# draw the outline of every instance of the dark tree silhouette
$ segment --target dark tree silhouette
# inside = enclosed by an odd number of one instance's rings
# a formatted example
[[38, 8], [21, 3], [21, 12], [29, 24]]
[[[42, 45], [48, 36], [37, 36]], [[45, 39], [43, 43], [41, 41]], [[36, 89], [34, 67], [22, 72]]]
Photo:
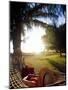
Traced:
[[46, 44], [46, 47], [49, 51], [49, 49], [52, 50], [57, 50], [55, 51], [60, 53], [60, 56], [62, 56], [62, 53], [66, 53], [66, 24], [62, 24], [64, 25], [60, 25], [59, 27], [49, 26], [48, 27], [46, 31], [46, 35], [44, 36], [43, 37], [44, 44]]
[[62, 56], [62, 53], [66, 53], [66, 24], [64, 24], [60, 26], [56, 32], [56, 36], [57, 44], [56, 46], [58, 51], [60, 52], [60, 56]]

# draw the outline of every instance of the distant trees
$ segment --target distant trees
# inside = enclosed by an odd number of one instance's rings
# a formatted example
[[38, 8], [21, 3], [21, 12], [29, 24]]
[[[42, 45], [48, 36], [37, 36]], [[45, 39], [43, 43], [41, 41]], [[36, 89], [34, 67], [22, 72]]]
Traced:
[[60, 53], [60, 57], [62, 54], [62, 53], [66, 53], [66, 24], [62, 25], [56, 30], [56, 37], [57, 43], [56, 48], [57, 46], [57, 51], [61, 52]]
[[64, 24], [62, 25], [57, 28], [58, 27], [51, 26], [47, 27], [46, 32], [46, 36], [43, 37], [43, 40], [46, 45], [46, 47], [49, 51], [49, 49], [52, 50], [56, 50], [56, 52], [59, 52], [61, 57], [62, 53], [66, 53], [66, 24]]

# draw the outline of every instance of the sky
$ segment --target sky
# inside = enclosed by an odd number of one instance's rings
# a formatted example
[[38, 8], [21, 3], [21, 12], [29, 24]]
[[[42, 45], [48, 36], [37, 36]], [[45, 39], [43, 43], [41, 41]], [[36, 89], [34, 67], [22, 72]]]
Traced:
[[[57, 27], [58, 27], [63, 24], [65, 23], [65, 18], [62, 14], [61, 16], [59, 16], [57, 20], [58, 20], [57, 23]], [[44, 22], [45, 23], [52, 25], [52, 20], [49, 18], [45, 18], [39, 17], [41, 18], [36, 18], [39, 20]]]

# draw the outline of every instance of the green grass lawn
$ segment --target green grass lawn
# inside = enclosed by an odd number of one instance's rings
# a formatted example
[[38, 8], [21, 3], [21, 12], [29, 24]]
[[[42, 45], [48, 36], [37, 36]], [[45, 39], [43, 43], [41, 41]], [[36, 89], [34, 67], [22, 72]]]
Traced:
[[34, 67], [35, 73], [38, 74], [42, 68], [48, 68], [57, 72], [57, 71], [61, 71], [61, 72], [65, 73], [65, 68], [66, 70], [65, 66], [66, 68], [66, 61], [65, 57], [60, 57], [60, 55], [55, 53], [56, 54], [49, 55], [43, 54], [39, 54], [31, 56], [26, 56], [25, 60], [26, 64], [30, 66], [30, 67]]

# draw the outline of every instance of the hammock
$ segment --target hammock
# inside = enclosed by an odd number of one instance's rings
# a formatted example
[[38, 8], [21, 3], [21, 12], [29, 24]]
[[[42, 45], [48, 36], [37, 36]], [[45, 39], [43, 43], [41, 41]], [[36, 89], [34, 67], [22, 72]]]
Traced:
[[10, 68], [9, 77], [10, 75], [9, 80], [10, 83], [9, 88], [12, 89], [20, 88], [29, 87], [25, 85], [22, 81], [21, 73], [16, 69], [15, 69], [11, 66], [10, 67]]

